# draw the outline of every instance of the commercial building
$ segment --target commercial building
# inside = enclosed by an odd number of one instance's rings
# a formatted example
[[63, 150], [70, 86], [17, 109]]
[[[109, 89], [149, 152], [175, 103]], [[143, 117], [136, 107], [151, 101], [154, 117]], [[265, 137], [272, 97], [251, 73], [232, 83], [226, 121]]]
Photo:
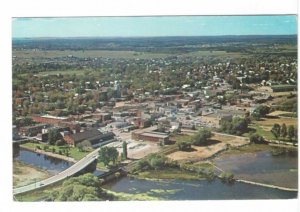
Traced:
[[88, 140], [92, 145], [94, 147], [100, 146], [108, 143], [113, 141], [115, 136], [115, 134], [111, 132], [106, 133], [102, 133], [96, 129], [92, 129], [90, 130], [86, 130], [86, 131], [70, 135], [68, 135], [64, 136], [64, 138], [65, 142], [72, 146], [76, 146], [79, 143], [85, 140]]
[[159, 132], [153, 131], [148, 131], [141, 130], [133, 132], [132, 131], [131, 138], [135, 140], [139, 140], [155, 142], [168, 143], [169, 141], [169, 135], [166, 133]]
[[71, 121], [71, 118], [61, 117], [46, 115], [44, 116], [32, 116], [32, 120], [35, 122], [40, 123], [53, 124], [57, 124], [59, 123]]

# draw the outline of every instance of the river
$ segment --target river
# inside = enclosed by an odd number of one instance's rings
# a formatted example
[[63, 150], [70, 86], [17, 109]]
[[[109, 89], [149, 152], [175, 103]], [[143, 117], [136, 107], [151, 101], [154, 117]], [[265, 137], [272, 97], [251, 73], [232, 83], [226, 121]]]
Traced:
[[298, 152], [294, 150], [295, 151], [283, 151], [276, 155], [272, 155], [272, 150], [266, 150], [253, 153], [246, 153], [235, 155], [225, 155], [218, 158], [214, 160], [214, 163], [225, 171], [229, 172], [234, 173], [235, 177], [241, 179], [253, 181], [261, 183], [272, 184], [278, 186], [292, 188], [298, 188]]
[[[34, 152], [23, 149], [19, 149], [21, 150], [14, 150], [14, 160], [17, 161], [33, 166], [46, 171], [53, 175], [57, 174], [73, 165], [73, 163], [60, 159], [45, 155], [41, 154], [38, 154]], [[104, 172], [99, 170], [95, 170], [93, 173], [97, 176], [103, 174]]]
[[[268, 188], [242, 183], [235, 183], [231, 185], [222, 183], [219, 179], [210, 182], [205, 180], [165, 180], [159, 181], [145, 180], [127, 177], [124, 177], [107, 185], [104, 187], [116, 192], [123, 192], [133, 194], [145, 193], [150, 196], [157, 197], [161, 199], [174, 200], [219, 200], [242, 199], [289, 199], [297, 197], [297, 192], [284, 191], [276, 189]], [[47, 171], [53, 174], [55, 174], [71, 166], [72, 163], [55, 158], [32, 152], [27, 150], [21, 149], [18, 153], [14, 155], [14, 159], [23, 163], [28, 164]], [[280, 166], [284, 168], [284, 164], [288, 164], [291, 162], [284, 156], [276, 156], [275, 159], [268, 154], [268, 152], [263, 152], [258, 154], [257, 159], [252, 161], [257, 164], [257, 160], [262, 160], [263, 157], [266, 160], [265, 165], [260, 164], [260, 169], [267, 165], [269, 171], [273, 169], [274, 171], [278, 170], [278, 166], [270, 166], [270, 161], [274, 160], [273, 163], [278, 164], [283, 164]], [[248, 174], [259, 173], [258, 169], [252, 169]], [[104, 172], [99, 171], [95, 171], [94, 174], [99, 175]], [[234, 161], [233, 157], [228, 157], [228, 161]], [[248, 170], [245, 168], [238, 168], [238, 170]], [[224, 164], [226, 160], [223, 158], [222, 160]]]
[[123, 192], [133, 194], [140, 194], [144, 193], [150, 196], [158, 197], [162, 199], [173, 200], [226, 200], [257, 199], [289, 199], [297, 197], [297, 192], [282, 191], [277, 189], [274, 189], [251, 185], [243, 183], [226, 184], [217, 179], [210, 182], [206, 180], [172, 180], [154, 181], [125, 177], [120, 180], [107, 185], [107, 188], [116, 192]]

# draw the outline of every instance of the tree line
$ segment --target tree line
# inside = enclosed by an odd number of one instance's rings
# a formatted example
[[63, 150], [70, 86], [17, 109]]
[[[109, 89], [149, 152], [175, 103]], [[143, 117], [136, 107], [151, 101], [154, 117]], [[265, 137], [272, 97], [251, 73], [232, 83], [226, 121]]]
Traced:
[[271, 131], [271, 132], [277, 140], [279, 138], [285, 139], [288, 138], [291, 142], [294, 138], [294, 142], [297, 142], [298, 138], [297, 128], [293, 125], [286, 126], [286, 124], [284, 123], [281, 125], [277, 123], [275, 123], [272, 128]]

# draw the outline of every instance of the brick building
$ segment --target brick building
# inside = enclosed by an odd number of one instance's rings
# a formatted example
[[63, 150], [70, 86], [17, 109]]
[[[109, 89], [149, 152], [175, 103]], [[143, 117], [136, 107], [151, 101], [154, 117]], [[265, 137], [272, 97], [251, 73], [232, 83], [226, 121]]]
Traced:
[[64, 136], [64, 141], [70, 145], [75, 146], [79, 143], [85, 140], [89, 140], [93, 147], [100, 146], [114, 140], [115, 134], [111, 132], [105, 133], [104, 134], [99, 131], [96, 129], [92, 129], [90, 130], [86, 130], [86, 131], [70, 135], [68, 135]]
[[132, 132], [131, 137], [135, 140], [139, 140], [155, 142], [168, 143], [169, 141], [169, 135], [165, 133], [157, 132]]
[[71, 119], [69, 118], [63, 117], [59, 117], [46, 115], [44, 116], [32, 116], [32, 120], [35, 122], [39, 123], [54, 124], [58, 124], [58, 123], [71, 121]]

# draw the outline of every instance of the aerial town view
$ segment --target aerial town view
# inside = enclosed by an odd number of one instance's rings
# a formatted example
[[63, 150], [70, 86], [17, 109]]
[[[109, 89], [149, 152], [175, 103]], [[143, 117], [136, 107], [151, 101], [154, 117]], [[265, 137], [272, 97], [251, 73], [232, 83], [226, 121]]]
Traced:
[[297, 17], [292, 15], [273, 16], [203, 16], [113, 17], [31, 18], [13, 18], [12, 23], [12, 109], [13, 182], [12, 189], [14, 201], [27, 202], [52, 201], [113, 201], [140, 200], [144, 201], [159, 200], [217, 200], [298, 199], [298, 148], [297, 89]]

